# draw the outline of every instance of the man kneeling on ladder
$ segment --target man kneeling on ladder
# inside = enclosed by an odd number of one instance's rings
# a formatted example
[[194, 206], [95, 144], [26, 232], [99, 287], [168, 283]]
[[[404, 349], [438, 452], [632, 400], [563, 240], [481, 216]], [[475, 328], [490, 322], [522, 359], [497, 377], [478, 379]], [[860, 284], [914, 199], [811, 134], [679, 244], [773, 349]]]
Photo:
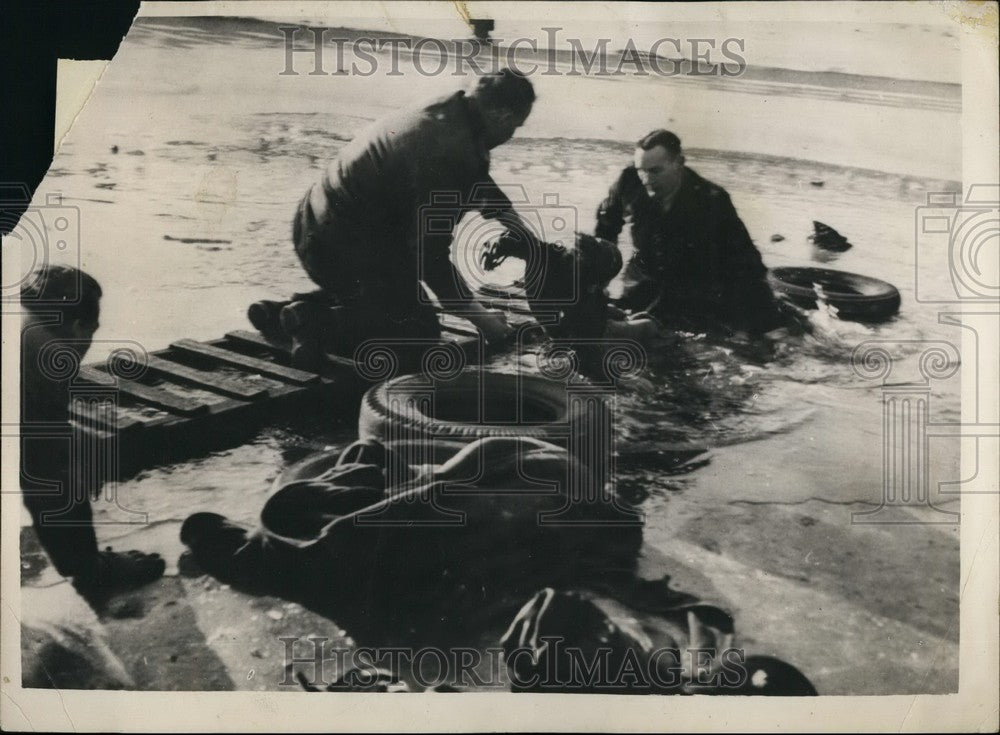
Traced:
[[[529, 79], [506, 69], [480, 77], [471, 92], [460, 91], [422, 107], [386, 117], [350, 142], [301, 201], [295, 217], [293, 235], [296, 252], [308, 275], [322, 291], [297, 297], [299, 303], [259, 302], [250, 307], [250, 321], [265, 334], [276, 331], [293, 338], [293, 360], [298, 367], [317, 368], [325, 351], [349, 352], [366, 339], [382, 337], [436, 338], [440, 332], [435, 311], [421, 291], [424, 282], [446, 307], [475, 323], [488, 343], [502, 343], [511, 333], [503, 315], [479, 303], [450, 260], [453, 228], [465, 211], [476, 210], [518, 232], [528, 229], [489, 175], [489, 150], [508, 141], [529, 115], [535, 96]], [[427, 227], [429, 221], [441, 223], [452, 220], [452, 227]]]

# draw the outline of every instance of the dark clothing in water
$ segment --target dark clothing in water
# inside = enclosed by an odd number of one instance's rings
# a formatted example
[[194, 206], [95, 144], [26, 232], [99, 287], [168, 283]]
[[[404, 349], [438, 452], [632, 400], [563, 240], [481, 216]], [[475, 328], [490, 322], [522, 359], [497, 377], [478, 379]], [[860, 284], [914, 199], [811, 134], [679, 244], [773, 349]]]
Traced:
[[344, 305], [359, 305], [367, 317], [386, 314], [397, 330], [418, 336], [437, 327], [418, 282], [424, 281], [443, 302], [471, 297], [449, 258], [453, 230], [463, 212], [478, 208], [487, 216], [510, 207], [510, 202], [489, 176], [489, 154], [482, 137], [482, 122], [462, 91], [420, 108], [383, 118], [345, 146], [321, 178], [300, 202], [294, 222], [293, 235], [296, 251], [310, 278]]
[[608, 573], [633, 572], [642, 538], [641, 526], [602, 496], [597, 502], [570, 502], [569, 483], [580, 481], [586, 471], [561, 448], [534, 439], [492, 438], [473, 442], [432, 473], [418, 477], [396, 453], [371, 440], [350, 446], [332, 467], [315, 478], [287, 482], [264, 504], [259, 531], [249, 533], [214, 514], [198, 513], [186, 519], [180, 535], [202, 567], [221, 580], [256, 591], [292, 596], [319, 594], [329, 601], [374, 603], [414, 596], [413, 606], [447, 606], [448, 601], [472, 589], [476, 598], [534, 591], [541, 585], [578, 581]]
[[[35, 532], [57, 571], [65, 577], [72, 577], [88, 569], [99, 554], [92, 519], [90, 496], [94, 489], [89, 472], [71, 472], [71, 426], [69, 422], [69, 393], [67, 381], [48, 381], [24, 380], [23, 385], [20, 422], [21, 482], [23, 500], [32, 518]], [[22, 364], [22, 376], [39, 370], [39, 366]]]
[[625, 290], [619, 304], [622, 308], [649, 312], [669, 326], [717, 326], [730, 329], [763, 332], [780, 326], [782, 322], [772, 293], [766, 281], [766, 269], [759, 254], [725, 190], [685, 166], [682, 182], [670, 210], [666, 211], [648, 195], [633, 165], [623, 171], [598, 209], [596, 235], [616, 243], [626, 220], [630, 220], [632, 240], [635, 251], [624, 272]]

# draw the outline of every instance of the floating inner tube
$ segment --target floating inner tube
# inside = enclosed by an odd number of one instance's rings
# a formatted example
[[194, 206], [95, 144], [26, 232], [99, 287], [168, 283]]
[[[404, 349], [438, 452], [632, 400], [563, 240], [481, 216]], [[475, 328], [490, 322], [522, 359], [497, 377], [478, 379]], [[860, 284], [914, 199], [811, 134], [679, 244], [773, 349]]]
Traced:
[[873, 278], [848, 272], [812, 267], [781, 267], [769, 271], [768, 279], [772, 289], [792, 302], [805, 308], [817, 308], [819, 297], [837, 309], [838, 316], [843, 319], [861, 321], [877, 321], [887, 319], [898, 312], [901, 299], [898, 291], [892, 284]]

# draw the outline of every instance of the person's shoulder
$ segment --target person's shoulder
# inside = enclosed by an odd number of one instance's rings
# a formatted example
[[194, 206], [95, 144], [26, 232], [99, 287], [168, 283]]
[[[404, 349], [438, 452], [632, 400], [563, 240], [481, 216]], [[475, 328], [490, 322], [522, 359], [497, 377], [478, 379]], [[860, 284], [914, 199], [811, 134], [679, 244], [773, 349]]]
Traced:
[[387, 134], [400, 135], [431, 126], [451, 124], [462, 109], [462, 91], [454, 94], [424, 99], [380, 117], [366, 128], [369, 138]]
[[466, 96], [464, 91], [459, 90], [450, 94], [437, 96], [425, 101], [420, 108], [421, 114], [430, 119], [438, 121], [452, 121], [459, 117], [467, 116], [466, 103]]
[[460, 102], [459, 95], [454, 94], [420, 102], [382, 117], [377, 120], [341, 151], [341, 157], [356, 155], [374, 146], [386, 152], [399, 151], [407, 156], [422, 155], [436, 156], [440, 148], [455, 144], [462, 136], [462, 126], [457, 124], [458, 118], [457, 106]]
[[637, 168], [633, 165], [629, 165], [622, 169], [618, 177], [615, 182], [614, 187], [620, 191], [626, 191], [641, 185], [641, 181], [638, 175]]
[[730, 202], [730, 197], [727, 191], [719, 185], [703, 177], [689, 167], [685, 167], [685, 173], [688, 185], [697, 197], [715, 203], [722, 204]]

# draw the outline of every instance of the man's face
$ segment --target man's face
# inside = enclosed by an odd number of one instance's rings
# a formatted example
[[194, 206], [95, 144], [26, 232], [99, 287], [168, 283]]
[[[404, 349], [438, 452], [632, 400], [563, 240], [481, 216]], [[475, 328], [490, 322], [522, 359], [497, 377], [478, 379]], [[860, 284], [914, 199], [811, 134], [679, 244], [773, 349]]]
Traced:
[[32, 364], [42, 359], [42, 351], [51, 345], [58, 345], [60, 349], [68, 349], [77, 356], [78, 361], [82, 361], [93, 341], [93, 337], [99, 326], [97, 321], [85, 323], [77, 320], [65, 325], [56, 326], [28, 315], [22, 326], [22, 352]]
[[508, 108], [496, 108], [485, 111], [484, 117], [486, 124], [485, 141], [488, 148], [494, 148], [510, 140], [517, 129], [523, 125], [530, 113], [530, 109], [523, 113], [517, 113]]
[[684, 158], [682, 154], [672, 158], [664, 146], [656, 146], [650, 150], [636, 149], [634, 159], [634, 163], [641, 181], [650, 197], [660, 200], [670, 197], [676, 192], [682, 181]]

